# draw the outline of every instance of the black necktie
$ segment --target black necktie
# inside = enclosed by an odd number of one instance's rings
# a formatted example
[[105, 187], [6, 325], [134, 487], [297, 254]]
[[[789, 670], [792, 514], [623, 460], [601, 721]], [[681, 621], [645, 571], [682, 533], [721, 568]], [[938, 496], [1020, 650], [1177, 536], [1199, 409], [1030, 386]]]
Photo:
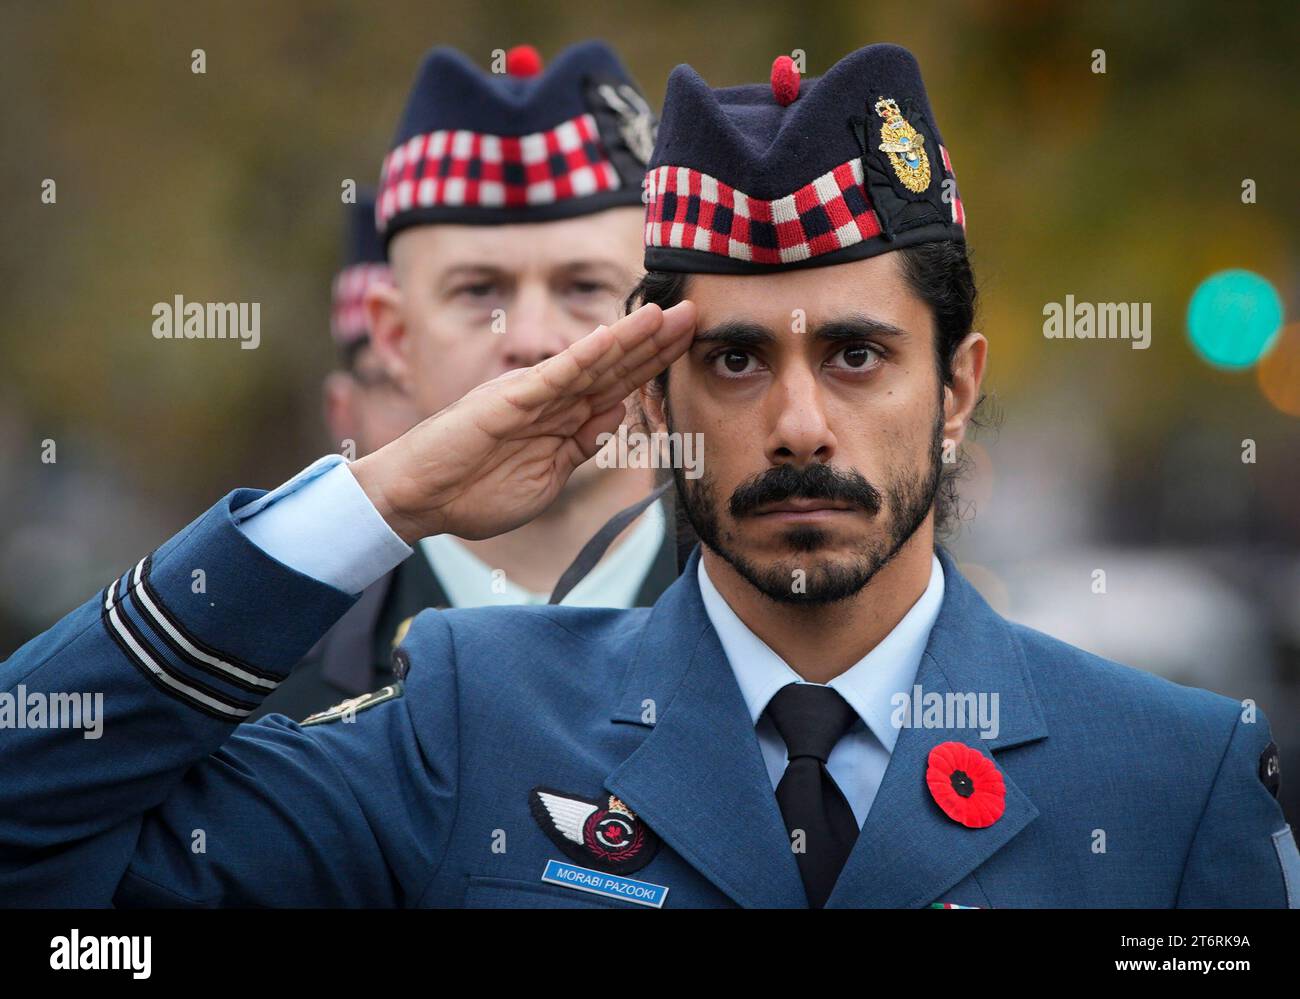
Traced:
[[802, 831], [802, 850], [795, 855], [811, 908], [823, 907], [858, 835], [859, 827], [848, 803], [826, 768], [826, 762], [834, 746], [857, 717], [851, 707], [834, 688], [805, 683], [791, 683], [775, 693], [766, 710], [787, 747], [788, 765], [776, 789], [776, 797], [793, 844], [799, 844], [795, 831]]

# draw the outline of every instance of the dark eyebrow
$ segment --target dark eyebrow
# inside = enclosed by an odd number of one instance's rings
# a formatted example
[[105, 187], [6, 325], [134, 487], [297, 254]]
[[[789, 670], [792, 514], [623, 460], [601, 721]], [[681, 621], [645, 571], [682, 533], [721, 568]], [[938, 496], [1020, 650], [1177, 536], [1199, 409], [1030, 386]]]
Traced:
[[[812, 336], [821, 340], [835, 342], [868, 338], [895, 338], [912, 336], [908, 331], [887, 322], [858, 314], [852, 314], [825, 322], [812, 331]], [[692, 344], [709, 343], [720, 343], [740, 347], [759, 347], [771, 345], [777, 339], [770, 329], [757, 323], [745, 320], [730, 320], [698, 332]]]
[[724, 343], [730, 345], [744, 347], [755, 347], [768, 345], [775, 341], [775, 335], [767, 328], [757, 323], [745, 320], [729, 320], [696, 333], [691, 345], [706, 343]]
[[816, 338], [831, 341], [856, 340], [866, 338], [904, 338], [912, 336], [910, 332], [887, 322], [858, 314], [855, 314], [831, 320], [817, 327], [812, 333]]

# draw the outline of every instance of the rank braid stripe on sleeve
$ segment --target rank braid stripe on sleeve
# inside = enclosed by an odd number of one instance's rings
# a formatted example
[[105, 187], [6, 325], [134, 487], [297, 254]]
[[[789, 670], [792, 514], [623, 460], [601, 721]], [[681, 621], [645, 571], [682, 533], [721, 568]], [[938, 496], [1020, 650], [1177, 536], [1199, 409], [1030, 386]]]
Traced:
[[[133, 569], [104, 589], [101, 612], [104, 627], [129, 661], [159, 689], [203, 713], [223, 721], [237, 722], [250, 715], [262, 698], [278, 686], [278, 678], [208, 646], [186, 629], [149, 582], [152, 555], [140, 560]], [[184, 670], [187, 666], [257, 697], [251, 701], [212, 685]]]

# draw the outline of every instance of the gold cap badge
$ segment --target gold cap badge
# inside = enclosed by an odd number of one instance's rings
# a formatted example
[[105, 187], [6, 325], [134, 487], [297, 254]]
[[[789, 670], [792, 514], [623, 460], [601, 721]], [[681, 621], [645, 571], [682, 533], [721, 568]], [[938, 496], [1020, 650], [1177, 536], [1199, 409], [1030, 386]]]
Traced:
[[924, 148], [925, 138], [912, 127], [902, 115], [897, 102], [891, 98], [880, 97], [875, 105], [875, 112], [885, 121], [880, 130], [882, 141], [878, 148], [886, 153], [898, 179], [907, 189], [915, 193], [923, 193], [930, 187], [931, 173], [928, 157]]

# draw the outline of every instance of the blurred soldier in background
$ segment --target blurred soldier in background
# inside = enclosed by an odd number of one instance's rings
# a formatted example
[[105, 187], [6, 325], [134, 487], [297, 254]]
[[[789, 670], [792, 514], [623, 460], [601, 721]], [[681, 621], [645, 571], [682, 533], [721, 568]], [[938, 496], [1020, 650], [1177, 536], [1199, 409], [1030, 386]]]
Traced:
[[334, 279], [332, 293], [331, 334], [338, 352], [339, 368], [326, 376], [322, 386], [324, 418], [335, 446], [351, 458], [370, 453], [398, 437], [422, 418], [416, 407], [387, 374], [371, 345], [365, 307], [365, 292], [374, 283], [391, 283], [391, 275], [374, 226], [374, 192], [363, 191], [347, 210], [348, 229], [343, 267]]
[[[615, 54], [601, 42], [573, 45], [543, 71], [537, 51], [523, 46], [505, 53], [505, 73], [484, 72], [459, 51], [443, 48], [429, 52], [417, 76], [392, 150], [384, 162], [376, 212], [368, 202], [356, 205], [346, 267], [335, 280], [332, 328], [345, 365], [325, 380], [326, 418], [337, 446], [353, 440], [357, 455], [369, 453], [491, 378], [557, 354], [599, 324], [613, 322], [642, 272], [643, 178], [655, 131], [654, 114]], [[421, 609], [546, 602], [562, 573], [590, 537], [616, 513], [648, 497], [655, 483], [651, 468], [602, 468], [595, 461], [577, 470], [549, 510], [513, 532], [477, 542], [444, 535], [423, 540], [412, 557], [371, 586], [252, 718], [276, 711], [297, 719], [390, 682], [390, 653]], [[562, 601], [572, 606], [648, 607], [677, 576], [676, 547], [662, 501], [655, 500], [608, 544], [608, 533]]]
[[[352, 458], [371, 453], [393, 440], [422, 419], [422, 414], [384, 369], [371, 344], [365, 306], [366, 290], [376, 283], [391, 283], [391, 276], [375, 226], [374, 192], [362, 191], [355, 204], [348, 206], [343, 265], [332, 283], [331, 332], [340, 367], [326, 376], [322, 385], [324, 419], [335, 448]], [[425, 606], [447, 606], [446, 598], [427, 560], [418, 553], [366, 589], [359, 601], [313, 648], [288, 683], [284, 684], [256, 715], [279, 711], [298, 719], [356, 693], [386, 671], [396, 624]]]

